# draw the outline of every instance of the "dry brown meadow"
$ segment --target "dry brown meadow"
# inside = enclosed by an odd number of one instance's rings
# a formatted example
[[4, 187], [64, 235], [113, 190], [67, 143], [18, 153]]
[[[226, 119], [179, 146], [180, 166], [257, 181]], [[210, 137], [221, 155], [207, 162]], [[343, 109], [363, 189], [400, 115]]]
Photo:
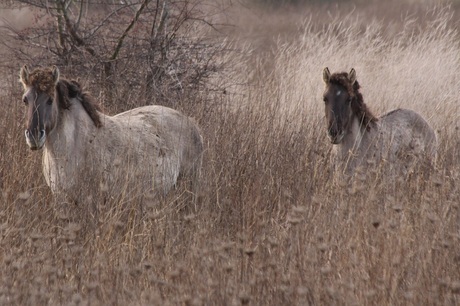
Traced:
[[[203, 131], [206, 147], [199, 197], [195, 206], [183, 185], [165, 199], [148, 199], [144, 204], [125, 198], [118, 201], [95, 201], [95, 208], [78, 207], [71, 222], [56, 215], [53, 197], [41, 173], [41, 154], [28, 150], [24, 138], [24, 118], [18, 74], [21, 63], [15, 63], [15, 69], [2, 69], [0, 135], [0, 305], [7, 305], [328, 305], [460, 305], [460, 70], [459, 3], [437, 7], [430, 0], [415, 5], [413, 1], [357, 1], [342, 6], [311, 4], [295, 8], [262, 8], [258, 6], [229, 9], [225, 22], [236, 25], [225, 31], [226, 43], [233, 52], [220, 59], [229, 66], [210, 81], [226, 88], [225, 92], [204, 92], [202, 103], [178, 103], [180, 109], [197, 120]], [[422, 114], [437, 132], [439, 143], [437, 164], [428, 177], [423, 172], [389, 180], [375, 171], [368, 176], [360, 176], [350, 185], [337, 183], [331, 172], [329, 156], [331, 146], [326, 136], [323, 117], [321, 72], [326, 65], [333, 71], [347, 71], [354, 66], [366, 102], [377, 115], [396, 107], [411, 108]]]

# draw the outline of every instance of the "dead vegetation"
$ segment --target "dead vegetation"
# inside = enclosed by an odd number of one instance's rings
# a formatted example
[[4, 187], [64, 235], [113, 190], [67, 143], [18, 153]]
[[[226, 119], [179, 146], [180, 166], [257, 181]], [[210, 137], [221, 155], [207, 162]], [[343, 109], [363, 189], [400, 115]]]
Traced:
[[[23, 108], [17, 74], [22, 63], [13, 62], [2, 70], [1, 98], [4, 110], [1, 114], [0, 206], [0, 304], [236, 305], [300, 305], [317, 304], [362, 305], [378, 304], [393, 305], [458, 304], [460, 297], [460, 174], [458, 89], [460, 84], [460, 41], [454, 27], [449, 26], [452, 8], [427, 9], [423, 25], [410, 17], [394, 32], [389, 33], [387, 22], [366, 19], [358, 7], [351, 14], [330, 14], [324, 27], [319, 27], [306, 18], [291, 29], [290, 38], [270, 41], [270, 49], [260, 48], [260, 41], [236, 40], [222, 48], [236, 52], [215, 56], [216, 64], [231, 63], [231, 68], [209, 77], [208, 82], [224, 90], [218, 91], [201, 89], [191, 95], [180, 95], [177, 105], [188, 115], [196, 118], [203, 130], [206, 146], [201, 187], [197, 206], [190, 205], [190, 195], [181, 187], [164, 200], [110, 202], [95, 198], [96, 213], [89, 213], [85, 207], [76, 207], [80, 213], [70, 222], [55, 213], [55, 202], [41, 174], [41, 154], [28, 151], [23, 136]], [[414, 109], [422, 114], [437, 131], [440, 143], [436, 168], [427, 179], [423, 172], [389, 181], [375, 172], [371, 178], [360, 176], [350, 185], [336, 183], [330, 170], [329, 145], [324, 128], [321, 73], [325, 65], [336, 71], [354, 68], [360, 71], [360, 82], [366, 102], [378, 114], [398, 106]], [[119, 78], [117, 101], [142, 96], [132, 88], [128, 95], [118, 96], [122, 92], [128, 92]], [[92, 84], [92, 75], [75, 75]]]

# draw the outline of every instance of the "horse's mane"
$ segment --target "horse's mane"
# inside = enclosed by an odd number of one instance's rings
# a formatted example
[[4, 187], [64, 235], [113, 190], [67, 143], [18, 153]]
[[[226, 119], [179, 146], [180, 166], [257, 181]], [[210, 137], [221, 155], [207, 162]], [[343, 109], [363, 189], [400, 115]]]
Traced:
[[57, 103], [61, 109], [69, 109], [71, 105], [70, 99], [74, 98], [78, 99], [97, 128], [102, 127], [102, 123], [100, 115], [97, 111], [101, 111], [100, 107], [92, 96], [88, 93], [83, 91], [80, 84], [77, 81], [73, 80], [60, 79], [55, 87], [55, 99]]
[[333, 84], [339, 85], [345, 88], [352, 100], [351, 103], [352, 110], [364, 127], [368, 130], [378, 121], [378, 118], [374, 116], [367, 106], [364, 102], [363, 97], [359, 90], [360, 86], [357, 80], [352, 84], [346, 72], [340, 73], [335, 73], [331, 75], [329, 82]]
[[73, 80], [59, 79], [56, 84], [56, 77], [54, 67], [46, 67], [33, 70], [27, 77], [21, 80], [24, 84], [32, 86], [38, 90], [46, 93], [51, 97], [55, 96], [55, 102], [60, 109], [67, 110], [71, 107], [70, 99], [77, 98], [81, 103], [83, 107], [97, 128], [103, 125], [99, 114], [100, 108], [96, 101], [88, 93], [83, 91], [80, 84], [76, 81]]

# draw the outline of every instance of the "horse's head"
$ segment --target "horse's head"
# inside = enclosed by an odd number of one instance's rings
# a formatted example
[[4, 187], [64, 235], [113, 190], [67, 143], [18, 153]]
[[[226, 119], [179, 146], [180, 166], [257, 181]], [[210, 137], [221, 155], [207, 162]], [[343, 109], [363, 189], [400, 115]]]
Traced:
[[323, 72], [323, 80], [326, 86], [326, 89], [323, 95], [323, 99], [325, 104], [325, 114], [327, 125], [328, 136], [333, 144], [339, 144], [341, 142], [348, 131], [353, 120], [354, 115], [352, 103], [355, 98], [354, 84], [357, 85], [355, 69], [353, 69], [348, 73], [338, 73], [331, 75], [329, 69], [325, 68]]
[[23, 66], [20, 71], [20, 80], [24, 87], [23, 101], [27, 108], [27, 117], [25, 134], [27, 143], [32, 150], [36, 150], [40, 149], [44, 146], [46, 138], [49, 133], [56, 125], [56, 110], [53, 108], [55, 88], [59, 78], [59, 69], [55, 66], [49, 68], [37, 69], [30, 72], [27, 66]]

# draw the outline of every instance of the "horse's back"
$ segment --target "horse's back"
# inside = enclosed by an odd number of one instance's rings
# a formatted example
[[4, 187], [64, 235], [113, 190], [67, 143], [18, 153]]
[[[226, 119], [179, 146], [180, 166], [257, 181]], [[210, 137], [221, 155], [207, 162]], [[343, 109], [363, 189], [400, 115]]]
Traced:
[[132, 109], [119, 114], [112, 116], [116, 120], [128, 121], [135, 122], [132, 120], [138, 120], [141, 122], [146, 123], [160, 127], [165, 126], [169, 126], [179, 124], [188, 118], [178, 111], [167, 107], [156, 105], [149, 105]]
[[417, 155], [425, 155], [429, 157], [434, 157], [437, 149], [437, 141], [435, 132], [433, 129], [423, 117], [415, 111], [407, 109], [396, 109], [387, 113], [380, 117], [379, 122], [381, 128], [387, 131], [391, 136], [391, 140], [397, 147], [404, 148], [411, 153]]
[[197, 125], [188, 117], [176, 110], [167, 107], [156, 105], [150, 105], [148, 106], [139, 107], [116, 115], [112, 117], [115, 120], [121, 122], [125, 125], [132, 126], [133, 129], [140, 128], [145, 129], [147, 126], [151, 132], [163, 138], [175, 138], [175, 142], [180, 140], [184, 141], [192, 140], [187, 137], [182, 137], [188, 132], [192, 132], [193, 137], [198, 137], [200, 132]]
[[139, 137], [147, 151], [157, 152], [156, 157], [157, 163], [163, 163], [169, 167], [176, 168], [174, 176], [171, 180], [175, 181], [178, 175], [191, 175], [196, 176], [201, 166], [201, 157], [203, 149], [203, 143], [201, 133], [196, 123], [190, 118], [178, 111], [167, 107], [156, 105], [150, 105], [133, 109], [119, 114], [112, 117], [114, 121], [122, 123], [122, 125], [129, 128], [133, 137]]

